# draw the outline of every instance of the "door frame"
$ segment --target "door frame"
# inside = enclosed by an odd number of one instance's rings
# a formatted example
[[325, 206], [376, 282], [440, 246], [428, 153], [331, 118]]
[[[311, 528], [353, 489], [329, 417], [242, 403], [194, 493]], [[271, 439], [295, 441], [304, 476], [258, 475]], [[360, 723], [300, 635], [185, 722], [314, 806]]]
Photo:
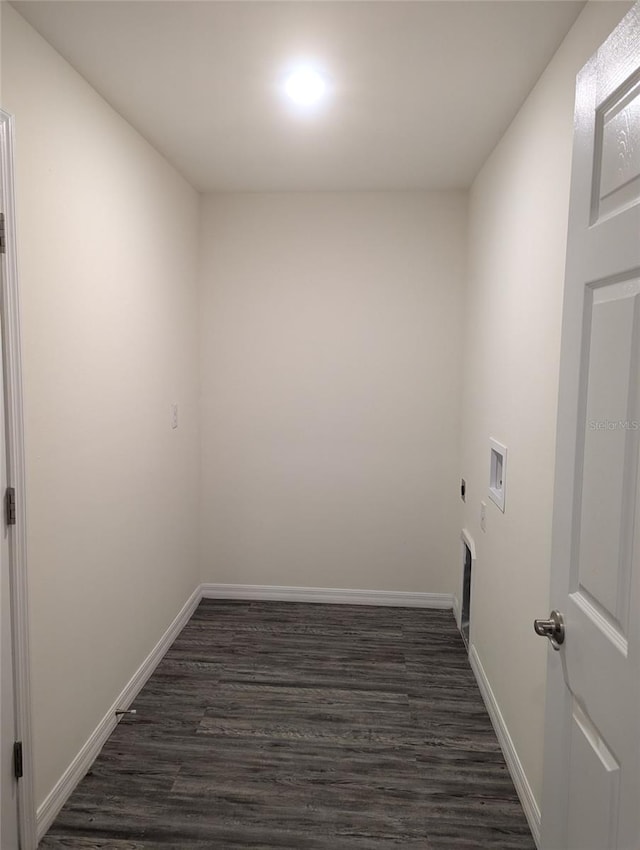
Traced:
[[9, 529], [14, 690], [17, 740], [23, 744], [23, 775], [18, 784], [18, 813], [21, 850], [36, 850], [36, 817], [32, 736], [27, 565], [26, 497], [20, 307], [16, 236], [14, 162], [14, 117], [0, 107], [0, 190], [4, 204], [6, 249], [4, 290], [2, 294], [2, 309], [5, 320], [4, 333], [4, 370], [6, 401], [7, 481], [15, 489], [17, 523]]

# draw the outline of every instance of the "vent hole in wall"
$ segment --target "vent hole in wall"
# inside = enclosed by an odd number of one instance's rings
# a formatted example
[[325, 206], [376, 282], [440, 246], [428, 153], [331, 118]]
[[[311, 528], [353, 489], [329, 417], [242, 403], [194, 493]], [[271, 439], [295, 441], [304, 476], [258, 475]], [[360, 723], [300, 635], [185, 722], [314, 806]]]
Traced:
[[464, 560], [463, 561], [463, 580], [462, 605], [460, 627], [462, 636], [466, 647], [469, 648], [470, 607], [471, 601], [471, 582], [472, 554], [469, 546], [465, 543], [463, 549]]

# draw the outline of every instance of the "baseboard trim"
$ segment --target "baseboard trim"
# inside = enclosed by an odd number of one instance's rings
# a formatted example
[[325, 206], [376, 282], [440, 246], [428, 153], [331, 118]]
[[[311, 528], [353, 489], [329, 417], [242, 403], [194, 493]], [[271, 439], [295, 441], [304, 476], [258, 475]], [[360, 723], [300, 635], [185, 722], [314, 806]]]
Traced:
[[347, 589], [260, 585], [244, 585], [207, 583], [202, 585], [202, 598], [217, 599], [305, 602], [327, 604], [341, 604], [427, 608], [436, 609], [453, 609], [454, 599], [452, 594]]
[[198, 586], [152, 650], [134, 674], [54, 787], [37, 810], [37, 840], [40, 841], [77, 785], [87, 772], [117, 724], [115, 713], [117, 709], [128, 708], [160, 662], [174, 640], [193, 614], [201, 599], [201, 588]]
[[501, 747], [510, 773], [520, 800], [537, 848], [540, 848], [541, 813], [536, 801], [502, 714], [476, 649], [472, 644], [469, 653], [469, 660]]

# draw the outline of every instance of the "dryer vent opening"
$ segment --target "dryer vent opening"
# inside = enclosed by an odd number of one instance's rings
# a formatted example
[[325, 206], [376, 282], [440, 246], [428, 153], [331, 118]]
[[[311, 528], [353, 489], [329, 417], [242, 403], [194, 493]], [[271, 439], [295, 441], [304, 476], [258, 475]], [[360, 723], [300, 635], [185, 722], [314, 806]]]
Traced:
[[472, 554], [468, 545], [464, 542], [463, 551], [464, 556], [463, 565], [463, 586], [462, 599], [461, 622], [460, 626], [463, 639], [468, 650], [469, 647], [470, 606], [471, 602], [471, 580]]

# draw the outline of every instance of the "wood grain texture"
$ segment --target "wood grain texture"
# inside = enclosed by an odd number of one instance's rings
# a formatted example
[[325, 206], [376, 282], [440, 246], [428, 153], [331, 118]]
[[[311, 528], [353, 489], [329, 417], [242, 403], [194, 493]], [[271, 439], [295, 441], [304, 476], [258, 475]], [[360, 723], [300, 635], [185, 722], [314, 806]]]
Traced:
[[203, 601], [133, 704], [138, 714], [121, 722], [39, 846], [48, 850], [150, 850], [224, 848], [319, 850], [450, 850], [536, 850], [451, 612], [419, 609], [267, 602]]

